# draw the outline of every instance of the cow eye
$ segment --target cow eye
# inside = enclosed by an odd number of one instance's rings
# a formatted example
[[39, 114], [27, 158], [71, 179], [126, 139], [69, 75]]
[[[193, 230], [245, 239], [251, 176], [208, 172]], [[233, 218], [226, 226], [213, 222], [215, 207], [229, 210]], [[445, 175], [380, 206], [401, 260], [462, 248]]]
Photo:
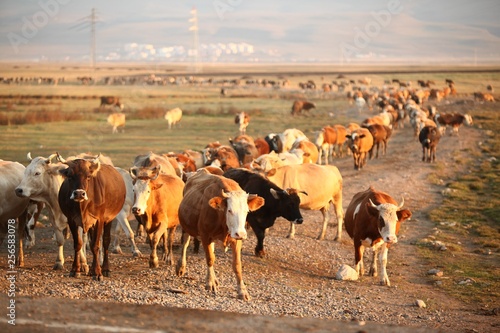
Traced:
[[233, 213], [232, 209], [228, 209], [228, 213], [230, 214], [234, 214]]
[[38, 176], [42, 173], [38, 172], [34, 172], [36, 173], [33, 175]]

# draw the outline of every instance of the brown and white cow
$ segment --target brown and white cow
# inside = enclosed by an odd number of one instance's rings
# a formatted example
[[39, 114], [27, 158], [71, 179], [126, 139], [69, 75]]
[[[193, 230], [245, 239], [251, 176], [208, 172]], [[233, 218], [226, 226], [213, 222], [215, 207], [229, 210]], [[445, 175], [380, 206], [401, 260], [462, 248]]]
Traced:
[[449, 114], [443, 113], [437, 113], [434, 118], [437, 125], [442, 135], [446, 134], [446, 129], [449, 125], [453, 129], [450, 135], [455, 134], [458, 136], [458, 131], [460, 127], [464, 124], [470, 127], [473, 123], [472, 117], [468, 114], [463, 115], [458, 113]]
[[120, 108], [120, 110], [123, 110], [124, 106], [120, 101], [119, 97], [111, 96], [101, 96], [101, 100], [100, 107], [101, 109], [109, 105], [110, 106], [112, 106]]
[[125, 130], [126, 119], [126, 115], [123, 113], [111, 113], [107, 118], [107, 122], [113, 127], [112, 129], [112, 133], [118, 133], [118, 129], [121, 129], [123, 133]]
[[170, 129], [174, 126], [178, 125], [182, 119], [182, 115], [183, 113], [181, 109], [177, 107], [178, 108], [171, 109], [165, 112], [164, 118], [167, 122], [168, 126], [168, 129]]
[[[337, 220], [337, 233], [335, 239], [341, 241], [343, 218], [342, 197], [343, 181], [342, 177], [337, 167], [330, 165], [325, 166], [307, 163], [309, 164], [291, 165], [285, 166], [271, 170], [265, 174], [270, 181], [282, 188], [293, 188], [299, 190], [300, 204], [300, 208], [307, 210], [320, 210], [323, 216], [322, 227], [317, 239], [322, 240], [325, 238], [327, 226], [330, 219], [329, 210], [331, 204], [333, 204]], [[295, 226], [292, 222], [288, 238], [293, 238], [295, 233]]]
[[411, 217], [411, 212], [407, 209], [403, 209], [404, 199], [399, 205], [390, 195], [376, 190], [370, 186], [366, 191], [360, 192], [354, 195], [346, 211], [345, 220], [345, 228], [350, 237], [354, 240], [355, 260], [356, 271], [360, 276], [364, 275], [363, 253], [366, 247], [371, 247], [373, 250], [373, 259], [369, 274], [373, 276], [377, 276], [380, 268], [380, 284], [390, 286], [390, 282], [386, 270], [388, 250], [391, 245], [397, 243], [397, 236], [401, 222]]
[[241, 166], [237, 152], [233, 148], [229, 146], [220, 146], [216, 148], [207, 148], [205, 153], [206, 159], [205, 166], [211, 165], [213, 164], [219, 167], [223, 170], [226, 171], [231, 168], [237, 168]]
[[248, 212], [258, 210], [264, 203], [264, 199], [256, 195], [249, 194], [243, 191], [236, 181], [220, 176], [211, 174], [201, 168], [187, 180], [184, 190], [184, 196], [179, 208], [179, 218], [183, 233], [182, 256], [176, 265], [176, 275], [183, 276], [186, 269], [186, 251], [191, 237], [199, 238], [206, 255], [207, 268], [206, 289], [215, 293], [218, 291], [218, 281], [215, 275], [214, 266], [215, 257], [214, 250], [214, 240], [222, 241], [224, 246], [230, 245], [233, 258], [232, 266], [236, 277], [238, 297], [244, 300], [250, 300], [250, 296], [242, 277], [241, 254], [242, 241], [248, 237], [245, 227]]
[[367, 156], [369, 152], [373, 146], [373, 137], [369, 130], [365, 128], [360, 128], [355, 130], [350, 134], [346, 135], [347, 140], [347, 144], [349, 148], [352, 152], [354, 161], [354, 169], [358, 170], [362, 169], [366, 163]]
[[235, 116], [234, 122], [239, 126], [239, 130], [240, 134], [246, 134], [246, 128], [248, 127], [250, 120], [250, 116], [245, 112], [241, 112]]
[[164, 258], [167, 264], [173, 265], [174, 263], [172, 248], [174, 234], [179, 222], [178, 212], [179, 206], [183, 196], [184, 182], [178, 177], [170, 175], [160, 174], [161, 165], [151, 168], [147, 172], [143, 171], [136, 174], [130, 173], [133, 180], [133, 189], [135, 196], [132, 211], [136, 218], [143, 226], [148, 236], [151, 249], [149, 264], [150, 268], [157, 268], [159, 264], [157, 253], [157, 247], [160, 240], [163, 236], [164, 246]]
[[[92, 229], [91, 242], [91, 248], [93, 256], [93, 261], [90, 273], [95, 280], [102, 280], [103, 276], [110, 276], [108, 250], [111, 238], [111, 228], [113, 219], [117, 216], [124, 204], [126, 195], [126, 190], [123, 178], [114, 167], [99, 162], [98, 156], [93, 160], [78, 159], [66, 161], [59, 156], [57, 157], [69, 167], [58, 171], [65, 177], [58, 195], [58, 201], [62, 211], [66, 215], [73, 238], [75, 254], [70, 276], [79, 276], [81, 272], [81, 257], [80, 253], [83, 243], [78, 229], [82, 227], [84, 234]], [[101, 270], [99, 256], [101, 237], [103, 241], [103, 262]]]

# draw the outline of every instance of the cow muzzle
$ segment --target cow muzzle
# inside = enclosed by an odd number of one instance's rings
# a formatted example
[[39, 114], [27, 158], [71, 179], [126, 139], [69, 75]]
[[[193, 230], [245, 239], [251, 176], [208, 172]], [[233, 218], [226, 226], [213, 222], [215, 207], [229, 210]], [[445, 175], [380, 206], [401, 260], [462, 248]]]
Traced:
[[398, 242], [397, 236], [393, 235], [389, 236], [386, 236], [384, 240], [385, 243], [390, 244], [394, 244]]
[[247, 238], [247, 234], [246, 230], [242, 230], [242, 231], [235, 232], [231, 234], [231, 237], [236, 240], [243, 240]]
[[299, 218], [295, 220], [292, 222], [295, 224], [302, 224], [303, 222], [303, 218]]
[[24, 193], [22, 188], [16, 188], [15, 190], [15, 194], [19, 197], [23, 198], [27, 196]]
[[132, 207], [132, 213], [135, 215], [141, 215], [143, 214], [142, 209], [141, 209], [138, 207]]
[[74, 191], [73, 191], [70, 197], [70, 199], [76, 201], [76, 202], [80, 202], [88, 200], [88, 197], [86, 191], [81, 189], [79, 189]]

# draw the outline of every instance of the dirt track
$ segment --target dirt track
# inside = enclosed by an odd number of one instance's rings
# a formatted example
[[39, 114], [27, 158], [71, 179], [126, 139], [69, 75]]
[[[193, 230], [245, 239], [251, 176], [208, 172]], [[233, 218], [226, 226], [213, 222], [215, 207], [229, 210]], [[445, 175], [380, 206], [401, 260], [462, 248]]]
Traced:
[[[320, 228], [320, 212], [304, 212], [305, 223], [297, 229], [295, 240], [285, 239], [289, 224], [280, 218], [268, 232], [265, 243], [269, 257], [262, 259], [254, 257], [255, 238], [252, 234], [243, 246], [243, 274], [253, 300], [247, 304], [236, 299], [234, 280], [230, 267], [230, 258], [219, 249], [217, 253], [216, 269], [223, 287], [219, 295], [211, 297], [203, 288], [205, 270], [203, 254], [188, 257], [188, 276], [182, 279], [176, 278], [172, 268], [163, 266], [153, 272], [147, 266], [147, 257], [133, 259], [129, 253], [127, 242], [121, 242], [126, 254], [111, 256], [112, 277], [99, 285], [85, 277], [74, 279], [67, 277], [72, 260], [68, 257], [64, 272], [55, 272], [51, 270], [55, 252], [49, 228], [42, 228], [38, 234], [37, 245], [26, 255], [26, 268], [20, 268], [16, 287], [18, 328], [25, 331], [45, 331], [64, 330], [69, 327], [84, 331], [91, 329], [75, 325], [79, 323], [106, 325], [98, 327], [98, 331], [134, 331], [134, 327], [152, 330], [184, 331], [194, 329], [205, 331], [236, 328], [241, 331], [347, 331], [390, 332], [390, 328], [382, 328], [375, 324], [403, 325], [411, 331], [429, 331], [433, 329], [452, 332], [495, 332], [500, 326], [499, 317], [481, 315], [477, 305], [458, 302], [444, 294], [434, 282], [440, 279], [426, 275], [430, 268], [439, 268], [439, 262], [428, 266], [417, 256], [415, 242], [432, 234], [434, 226], [426, 217], [426, 212], [440, 204], [444, 187], [430, 184], [427, 179], [435, 166], [421, 162], [421, 148], [408, 127], [395, 132], [389, 144], [387, 156], [369, 162], [364, 170], [355, 172], [351, 156], [335, 161], [344, 179], [344, 210], [354, 194], [371, 185], [390, 194], [399, 201], [401, 197], [405, 197], [405, 206], [413, 212], [412, 220], [403, 223], [398, 244], [389, 251], [388, 272], [393, 287], [380, 287], [377, 279], [366, 276], [355, 282], [342, 282], [334, 280], [335, 273], [343, 263], [352, 264], [354, 255], [351, 241], [345, 231], [341, 243], [333, 242], [334, 222], [327, 230], [327, 240], [320, 242], [315, 240]], [[452, 172], [463, 172], [463, 166], [454, 163], [470, 150], [475, 149], [483, 134], [479, 129], [461, 128], [459, 137], [444, 137], [438, 149], [438, 158]], [[174, 309], [169, 306], [178, 307], [217, 310], [217, 313]], [[427, 309], [420, 309], [413, 304], [419, 298], [427, 303]], [[6, 252], [2, 247], [0, 267], [6, 269]], [[225, 312], [235, 312], [273, 317], [249, 317]], [[88, 299], [110, 302], [95, 308], [96, 304]], [[71, 242], [66, 242], [65, 255], [71, 254]], [[156, 293], [154, 298], [144, 298], [141, 292]], [[140, 244], [143, 254], [150, 254], [145, 244]], [[338, 330], [336, 324], [327, 320], [343, 320]], [[3, 291], [8, 289], [4, 279], [0, 284]], [[49, 326], [58, 321], [62, 323], [61, 327]], [[124, 307], [122, 302], [139, 304]], [[0, 299], [6, 305], [7, 298], [4, 294]], [[172, 290], [181, 290], [187, 293], [176, 294]], [[395, 332], [403, 332], [401, 328], [393, 327]], [[442, 251], [443, 256], [450, 255], [448, 251]], [[162, 304], [154, 307], [145, 304]], [[365, 327], [358, 323], [368, 323]]]

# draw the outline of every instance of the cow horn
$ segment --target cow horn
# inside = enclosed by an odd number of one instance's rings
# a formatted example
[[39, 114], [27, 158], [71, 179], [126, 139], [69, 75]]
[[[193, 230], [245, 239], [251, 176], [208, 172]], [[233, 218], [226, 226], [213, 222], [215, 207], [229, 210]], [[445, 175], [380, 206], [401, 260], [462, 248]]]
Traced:
[[51, 163], [53, 158], [57, 156], [56, 154], [52, 154], [47, 158], [46, 163], [46, 164], [50, 164]]
[[378, 210], [378, 206], [373, 203], [371, 199], [369, 199], [369, 201], [372, 207], [377, 208]]
[[307, 196], [308, 196], [308, 193], [306, 191], [302, 190], [298, 192], [301, 193]]
[[58, 160], [62, 163], [66, 163], [66, 160], [57, 152], [56, 151], [56, 156]]
[[134, 168], [129, 168], [129, 173], [132, 179], [135, 180], [137, 177], [135, 173], [134, 172], [136, 169], [136, 167], [132, 167]]
[[28, 151], [27, 156], [28, 161], [32, 161], [31, 152], [29, 152]]
[[102, 153], [99, 153], [92, 162], [96, 164], [97, 163], [99, 162], [99, 158], [101, 154]]
[[404, 203], [404, 198], [402, 195], [402, 200], [398, 207], [398, 211], [399, 210], [403, 207]]
[[229, 196], [224, 190], [224, 189], [221, 190], [222, 196], [222, 197], [227, 198], [229, 198]]

